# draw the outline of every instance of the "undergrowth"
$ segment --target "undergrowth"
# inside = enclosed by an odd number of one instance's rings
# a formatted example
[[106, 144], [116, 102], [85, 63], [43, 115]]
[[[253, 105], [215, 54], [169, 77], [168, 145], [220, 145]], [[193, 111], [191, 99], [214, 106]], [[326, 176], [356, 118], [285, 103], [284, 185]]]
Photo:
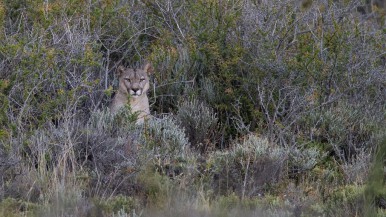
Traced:
[[[255, 1], [250, 0], [230, 1], [197, 0], [189, 1], [153, 0], [131, 1], [96, 0], [85, 1], [41, 0], [1, 0], [0, 5], [0, 216], [255, 216], [384, 216], [386, 207], [384, 146], [386, 109], [385, 1], [297, 1], [293, 0]], [[136, 67], [151, 61], [155, 70], [148, 95], [153, 116], [140, 125], [135, 124], [136, 117], [128, 106], [115, 115], [107, 109], [117, 88], [116, 68], [120, 65]]]

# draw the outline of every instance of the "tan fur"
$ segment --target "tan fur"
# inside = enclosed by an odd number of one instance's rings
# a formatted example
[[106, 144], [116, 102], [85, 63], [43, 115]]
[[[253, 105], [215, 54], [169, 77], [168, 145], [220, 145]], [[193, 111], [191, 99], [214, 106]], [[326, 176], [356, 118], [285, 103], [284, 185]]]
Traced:
[[125, 68], [122, 66], [118, 67], [117, 72], [119, 79], [119, 87], [117, 92], [113, 99], [112, 103], [110, 107], [111, 112], [115, 113], [126, 104], [130, 104], [133, 113], [138, 112], [137, 124], [143, 123], [145, 118], [150, 114], [148, 97], [147, 96], [147, 92], [149, 88], [149, 78], [148, 76], [153, 70], [150, 64], [148, 63], [141, 69], [137, 69]]

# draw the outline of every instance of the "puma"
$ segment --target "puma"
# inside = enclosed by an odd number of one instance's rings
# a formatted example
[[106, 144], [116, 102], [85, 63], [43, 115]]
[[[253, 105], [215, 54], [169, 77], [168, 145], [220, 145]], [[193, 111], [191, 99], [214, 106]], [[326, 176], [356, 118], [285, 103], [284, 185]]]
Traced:
[[142, 69], [138, 69], [126, 68], [122, 66], [118, 66], [117, 73], [119, 80], [119, 87], [115, 96], [114, 97], [110, 106], [110, 112], [115, 113], [121, 108], [128, 104], [131, 106], [131, 111], [138, 114], [137, 124], [143, 123], [146, 117], [150, 114], [149, 103], [147, 95], [147, 92], [149, 88], [149, 75], [154, 71], [150, 63], [147, 63]]

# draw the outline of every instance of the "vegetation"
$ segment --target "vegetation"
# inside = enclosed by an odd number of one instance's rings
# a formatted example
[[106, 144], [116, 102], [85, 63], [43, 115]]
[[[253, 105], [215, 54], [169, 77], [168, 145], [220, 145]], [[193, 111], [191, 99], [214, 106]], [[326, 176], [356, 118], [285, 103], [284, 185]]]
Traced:
[[[280, 0], [267, 1], [245, 0], [180, 0], [119, 0], [0, 0], [0, 216], [301, 216], [384, 216], [386, 212], [385, 156], [386, 138], [386, 14], [384, 1], [338, 1]], [[155, 69], [149, 94], [153, 117], [142, 125], [137, 125], [129, 107], [114, 116], [107, 108], [117, 87], [116, 68], [120, 65], [138, 67], [149, 60]]]

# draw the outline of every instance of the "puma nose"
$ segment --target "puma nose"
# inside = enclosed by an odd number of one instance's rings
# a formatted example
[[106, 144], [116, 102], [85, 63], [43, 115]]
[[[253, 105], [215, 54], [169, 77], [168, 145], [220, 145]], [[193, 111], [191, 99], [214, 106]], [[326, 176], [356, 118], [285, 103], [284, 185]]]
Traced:
[[132, 88], [133, 93], [134, 92], [136, 92], [140, 89], [138, 88]]

